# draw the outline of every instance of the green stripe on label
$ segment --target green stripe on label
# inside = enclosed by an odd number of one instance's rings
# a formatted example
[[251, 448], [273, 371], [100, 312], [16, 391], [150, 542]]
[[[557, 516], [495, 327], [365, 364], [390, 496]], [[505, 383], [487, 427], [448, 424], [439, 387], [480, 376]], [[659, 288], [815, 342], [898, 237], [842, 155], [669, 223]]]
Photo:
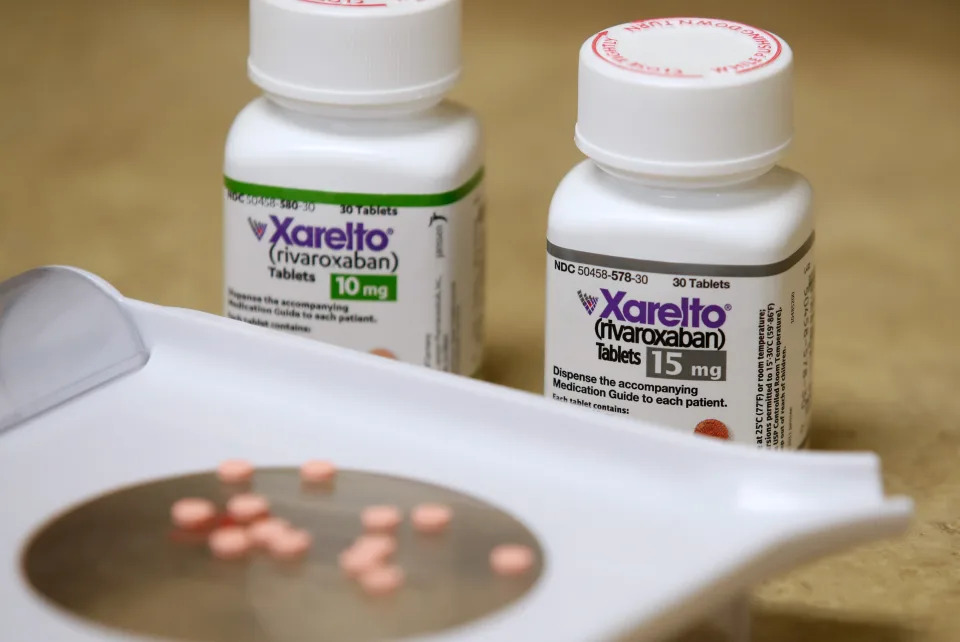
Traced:
[[458, 202], [467, 196], [482, 182], [484, 175], [484, 168], [480, 168], [469, 181], [457, 189], [444, 193], [420, 195], [416, 194], [374, 194], [320, 191], [262, 185], [237, 181], [225, 176], [224, 181], [226, 188], [232, 192], [250, 196], [314, 203], [338, 205], [412, 207], [433, 207], [447, 205]]
[[331, 300], [386, 301], [397, 301], [397, 275], [389, 275], [337, 274], [333, 273], [330, 277]]

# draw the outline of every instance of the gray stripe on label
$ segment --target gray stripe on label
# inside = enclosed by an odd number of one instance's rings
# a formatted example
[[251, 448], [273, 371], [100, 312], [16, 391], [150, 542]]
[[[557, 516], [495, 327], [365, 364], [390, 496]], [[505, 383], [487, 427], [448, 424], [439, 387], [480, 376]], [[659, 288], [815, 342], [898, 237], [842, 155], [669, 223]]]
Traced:
[[720, 265], [655, 261], [612, 256], [563, 248], [547, 241], [547, 251], [549, 255], [559, 259], [601, 267], [633, 271], [690, 276], [735, 277], [761, 277], [777, 275], [787, 271], [802, 259], [812, 247], [815, 235], [811, 234], [801, 247], [787, 258], [775, 263], [763, 265]]

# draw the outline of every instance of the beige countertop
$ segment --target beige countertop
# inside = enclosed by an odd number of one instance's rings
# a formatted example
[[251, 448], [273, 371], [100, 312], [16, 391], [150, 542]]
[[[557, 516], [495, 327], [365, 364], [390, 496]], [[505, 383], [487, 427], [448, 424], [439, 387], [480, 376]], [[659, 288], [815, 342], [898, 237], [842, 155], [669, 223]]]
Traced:
[[[889, 492], [910, 494], [917, 502], [917, 520], [906, 538], [867, 546], [805, 567], [759, 589], [755, 603], [758, 641], [951, 642], [960, 639], [960, 348], [957, 333], [960, 228], [956, 211], [960, 198], [960, 5], [946, 0], [867, 2], [727, 2], [722, 14], [707, 0], [676, 2], [467, 0], [465, 78], [454, 96], [478, 110], [487, 125], [489, 194], [488, 377], [498, 383], [538, 392], [541, 388], [545, 220], [549, 199], [560, 177], [581, 158], [572, 142], [578, 46], [585, 37], [607, 26], [643, 17], [699, 14], [740, 20], [775, 31], [792, 45], [797, 56], [796, 143], [786, 163], [812, 180], [818, 200], [815, 449], [871, 449], [881, 455]], [[100, 274], [130, 297], [219, 313], [221, 273], [221, 165], [224, 136], [235, 113], [257, 93], [245, 78], [246, 4], [243, 0], [121, 0], [21, 2], [3, 0], [0, 36], [0, 279], [44, 263], [73, 264]]]

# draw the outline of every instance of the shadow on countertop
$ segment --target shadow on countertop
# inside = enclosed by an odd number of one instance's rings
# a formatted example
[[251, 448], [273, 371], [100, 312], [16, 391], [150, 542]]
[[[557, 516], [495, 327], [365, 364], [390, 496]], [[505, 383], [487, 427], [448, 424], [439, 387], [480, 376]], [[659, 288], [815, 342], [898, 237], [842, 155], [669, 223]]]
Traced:
[[825, 611], [808, 610], [798, 611], [782, 610], [759, 606], [753, 610], [753, 635], [750, 642], [916, 642], [927, 639], [918, 628], [911, 627], [905, 622], [892, 619], [886, 621], [878, 620], [876, 616], [870, 616], [869, 620], [858, 620], [848, 614], [842, 614]]

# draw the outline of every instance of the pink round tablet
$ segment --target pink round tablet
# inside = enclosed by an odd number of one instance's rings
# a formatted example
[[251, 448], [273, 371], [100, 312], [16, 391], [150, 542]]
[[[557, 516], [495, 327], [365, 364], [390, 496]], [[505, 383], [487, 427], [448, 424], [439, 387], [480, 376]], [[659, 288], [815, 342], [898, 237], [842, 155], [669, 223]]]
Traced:
[[360, 576], [359, 581], [362, 588], [368, 595], [379, 596], [390, 594], [399, 589], [403, 584], [405, 579], [405, 575], [401, 568], [397, 566], [384, 566], [369, 570]]
[[226, 527], [217, 529], [211, 533], [208, 542], [210, 549], [216, 557], [225, 560], [239, 559], [247, 555], [253, 546], [246, 529], [239, 527]]
[[347, 577], [356, 577], [379, 567], [383, 564], [383, 558], [377, 555], [375, 551], [367, 549], [359, 549], [355, 547], [351, 547], [340, 553], [338, 560], [340, 568]]
[[332, 462], [316, 460], [305, 462], [301, 467], [300, 472], [301, 478], [304, 482], [311, 483], [322, 483], [331, 481], [335, 477], [336, 469]]
[[495, 547], [490, 554], [490, 563], [493, 570], [496, 574], [504, 576], [515, 576], [522, 575], [530, 571], [534, 563], [534, 551], [526, 545], [506, 544]]
[[390, 532], [396, 529], [402, 521], [402, 516], [400, 511], [396, 506], [382, 505], [376, 505], [365, 508], [361, 515], [361, 521], [363, 526], [367, 531], [374, 532]]
[[295, 560], [304, 556], [310, 548], [312, 543], [312, 537], [307, 531], [299, 529], [286, 529], [270, 540], [268, 544], [270, 554], [275, 558], [280, 560], [289, 561]]
[[217, 470], [218, 477], [222, 482], [231, 484], [247, 482], [252, 478], [254, 471], [253, 465], [249, 461], [238, 459], [233, 459], [221, 462]]
[[415, 529], [420, 533], [429, 534], [434, 534], [442, 532], [449, 524], [452, 518], [452, 511], [448, 506], [440, 504], [422, 504], [415, 507], [411, 514], [411, 520]]
[[215, 505], [211, 501], [200, 498], [186, 498], [176, 501], [171, 507], [171, 517], [173, 522], [177, 527], [188, 530], [201, 528], [212, 523], [217, 513]]
[[241, 524], [251, 522], [268, 514], [269, 510], [269, 503], [266, 498], [260, 495], [248, 493], [233, 496], [227, 503], [227, 511], [232, 518]]
[[272, 540], [285, 532], [291, 528], [290, 523], [286, 520], [275, 517], [255, 521], [248, 529], [248, 533], [252, 541], [253, 545], [262, 548], [267, 548]]
[[382, 533], [363, 535], [356, 540], [351, 548], [352, 550], [366, 553], [373, 556], [379, 560], [383, 561], [391, 557], [397, 550], [397, 540], [391, 535]]

